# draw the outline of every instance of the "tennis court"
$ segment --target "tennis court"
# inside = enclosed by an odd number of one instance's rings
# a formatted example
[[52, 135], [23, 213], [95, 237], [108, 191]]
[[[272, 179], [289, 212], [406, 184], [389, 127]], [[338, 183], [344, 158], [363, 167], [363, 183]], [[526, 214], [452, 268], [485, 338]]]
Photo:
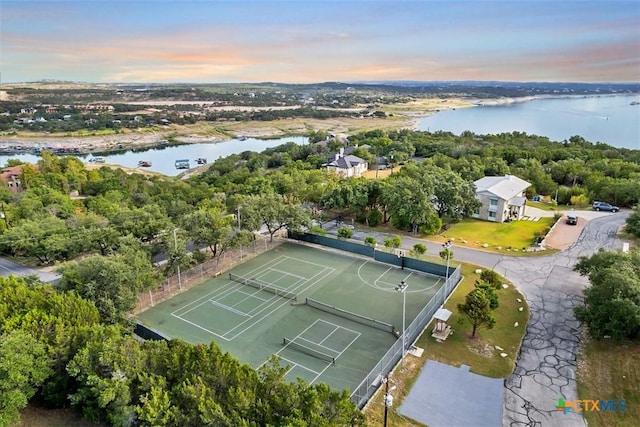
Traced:
[[224, 350], [257, 369], [276, 353], [289, 368], [287, 379], [301, 377], [310, 382], [324, 382], [335, 388], [353, 390], [371, 370], [402, 333], [403, 321], [403, 295], [393, 289], [403, 280], [407, 283], [405, 324], [409, 324], [443, 284], [444, 278], [402, 269], [370, 260], [299, 244], [286, 243], [278, 247], [147, 310], [138, 316], [138, 321], [170, 338], [180, 338], [193, 343], [209, 343], [212, 339]]

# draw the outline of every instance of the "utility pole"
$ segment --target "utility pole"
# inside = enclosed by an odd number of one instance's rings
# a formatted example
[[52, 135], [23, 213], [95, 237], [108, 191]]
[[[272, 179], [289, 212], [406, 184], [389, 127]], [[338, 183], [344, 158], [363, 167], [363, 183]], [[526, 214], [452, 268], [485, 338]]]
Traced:
[[[178, 281], [180, 290], [182, 289], [181, 280], [181, 278], [180, 265], [178, 261], [177, 269]], [[177, 251], [177, 242], [176, 229], [175, 227], [173, 231], [174, 243], [174, 251], [178, 252]]]
[[384, 416], [384, 427], [387, 427], [388, 415], [388, 408], [392, 407], [393, 403], [393, 395], [390, 393], [396, 388], [395, 384], [393, 387], [389, 388], [389, 382], [391, 381], [388, 375], [383, 378], [385, 384], [384, 405], [385, 405]]

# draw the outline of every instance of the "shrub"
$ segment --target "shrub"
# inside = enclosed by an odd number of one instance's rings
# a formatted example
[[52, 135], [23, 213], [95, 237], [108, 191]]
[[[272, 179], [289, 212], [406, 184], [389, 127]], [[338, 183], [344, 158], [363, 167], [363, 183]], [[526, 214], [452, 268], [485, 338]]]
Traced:
[[420, 232], [426, 235], [432, 235], [438, 232], [442, 227], [442, 220], [436, 215], [434, 215], [429, 217], [427, 221], [418, 228]]
[[480, 275], [480, 281], [487, 283], [497, 289], [501, 288], [503, 283], [502, 278], [498, 273], [493, 270], [483, 270]]
[[384, 246], [388, 248], [399, 248], [401, 245], [401, 236], [397, 235], [393, 237], [388, 237], [384, 239]]
[[374, 227], [376, 226], [381, 222], [382, 218], [382, 213], [379, 209], [375, 208], [374, 207], [369, 214], [368, 219], [368, 223], [370, 227]]
[[326, 235], [326, 230], [319, 226], [313, 226], [308, 230], [313, 233], [322, 235]]
[[376, 246], [377, 242], [377, 241], [374, 237], [370, 236], [366, 236], [364, 242], [367, 246], [372, 246], [372, 247]]
[[349, 228], [345, 227], [343, 227], [338, 230], [338, 237], [341, 238], [348, 238], [346, 239], [352, 238], [353, 234], [353, 230]]
[[571, 205], [578, 206], [585, 206], [589, 205], [589, 197], [586, 195], [582, 194], [580, 195], [576, 195], [571, 197], [570, 200]]
[[417, 254], [425, 254], [427, 250], [426, 246], [425, 245], [421, 243], [418, 243], [413, 246], [413, 251]]

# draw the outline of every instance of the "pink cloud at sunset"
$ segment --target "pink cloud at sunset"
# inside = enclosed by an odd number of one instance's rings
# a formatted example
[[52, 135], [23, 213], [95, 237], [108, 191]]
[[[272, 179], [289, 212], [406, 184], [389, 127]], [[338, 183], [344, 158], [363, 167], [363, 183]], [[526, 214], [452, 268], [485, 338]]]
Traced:
[[97, 1], [27, 1], [2, 2], [2, 76], [4, 81], [25, 81], [51, 79], [88, 81], [189, 82], [229, 82], [274, 81], [300, 83], [332, 80], [349, 81], [373, 79], [555, 81], [638, 81], [640, 77], [640, 8], [636, 1], [615, 1], [554, 2], [553, 10], [536, 1], [508, 2], [446, 2], [414, 1], [398, 8], [398, 3], [381, 1], [309, 2], [286, 1], [282, 2], [170, 2], [161, 0], [138, 2], [113, 1], [114, 8]]

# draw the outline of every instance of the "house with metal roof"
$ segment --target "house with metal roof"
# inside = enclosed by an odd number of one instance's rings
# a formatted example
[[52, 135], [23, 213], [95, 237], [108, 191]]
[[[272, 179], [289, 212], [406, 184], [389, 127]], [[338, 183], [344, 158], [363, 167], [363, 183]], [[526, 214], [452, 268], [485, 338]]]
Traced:
[[481, 203], [481, 207], [475, 211], [473, 217], [480, 219], [499, 222], [521, 219], [525, 215], [526, 199], [525, 193], [527, 189], [531, 184], [513, 175], [507, 175], [503, 176], [487, 176], [475, 181], [476, 191], [476, 196]]

